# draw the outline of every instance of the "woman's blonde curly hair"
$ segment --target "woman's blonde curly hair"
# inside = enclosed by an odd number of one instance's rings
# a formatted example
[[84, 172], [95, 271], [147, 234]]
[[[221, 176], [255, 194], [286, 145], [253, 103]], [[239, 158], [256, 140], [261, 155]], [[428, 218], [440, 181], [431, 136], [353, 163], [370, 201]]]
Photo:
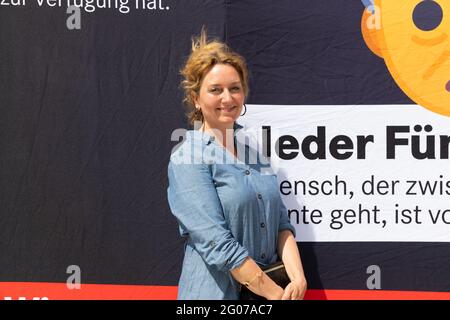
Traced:
[[235, 68], [239, 75], [243, 88], [244, 96], [247, 97], [249, 89], [248, 86], [248, 70], [244, 58], [230, 49], [226, 44], [218, 40], [208, 40], [205, 28], [203, 27], [199, 36], [192, 39], [192, 48], [191, 53], [180, 73], [183, 77], [181, 85], [184, 91], [184, 97], [183, 101], [188, 108], [187, 115], [190, 124], [194, 124], [195, 121], [203, 121], [203, 117], [201, 110], [197, 110], [195, 106], [195, 98], [199, 93], [203, 78], [211, 69], [215, 64], [225, 64], [230, 65]]

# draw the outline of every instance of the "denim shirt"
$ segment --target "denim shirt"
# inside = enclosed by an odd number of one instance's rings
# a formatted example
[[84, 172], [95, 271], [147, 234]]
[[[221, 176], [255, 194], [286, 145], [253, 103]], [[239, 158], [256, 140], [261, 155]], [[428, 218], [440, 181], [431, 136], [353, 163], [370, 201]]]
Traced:
[[[279, 193], [276, 175], [270, 173], [270, 165], [262, 162], [264, 158], [253, 149], [244, 143], [236, 142], [238, 149], [245, 150], [247, 155], [246, 160], [238, 160], [209, 134], [194, 130], [188, 130], [182, 144], [172, 153], [168, 168], [168, 176], [169, 180], [168, 195], [169, 206], [179, 225], [180, 234], [186, 238], [185, 252], [178, 290], [178, 299], [239, 299], [240, 284], [232, 277], [230, 270], [240, 266], [247, 257], [252, 257], [258, 264], [266, 265], [278, 261], [277, 250], [278, 232], [289, 228], [295, 236], [295, 230], [291, 224]], [[250, 155], [257, 156], [257, 161], [250, 161]]]

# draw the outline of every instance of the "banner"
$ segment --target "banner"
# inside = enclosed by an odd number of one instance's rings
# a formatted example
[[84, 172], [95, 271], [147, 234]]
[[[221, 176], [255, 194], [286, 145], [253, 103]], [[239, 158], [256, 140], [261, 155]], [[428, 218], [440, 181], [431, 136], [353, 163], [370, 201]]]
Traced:
[[239, 121], [268, 151], [278, 179], [281, 194], [297, 232], [297, 238], [308, 284], [306, 299], [450, 299], [450, 277], [447, 271], [450, 257], [449, 230], [450, 217], [449, 124], [450, 59], [447, 36], [449, 4], [445, 1], [335, 0], [271, 1], [89, 0], [0, 0], [0, 299], [176, 299], [184, 247], [175, 218], [171, 215], [167, 201], [167, 166], [172, 148], [180, 141], [170, 141], [174, 130], [187, 127], [182, 99], [179, 71], [190, 51], [191, 39], [205, 25], [210, 36], [223, 40], [246, 59], [250, 70], [250, 94], [246, 102], [248, 111]]
[[[444, 1], [337, 1], [302, 1], [294, 4], [289, 1], [232, 2], [230, 16], [234, 18], [227, 31], [230, 44], [248, 59], [252, 78], [246, 114], [239, 120], [253, 136], [258, 137], [259, 145], [270, 147], [271, 162], [278, 175], [279, 189], [297, 232], [297, 238], [308, 281], [311, 297], [328, 299], [355, 298], [407, 299], [412, 298], [449, 298], [450, 280], [446, 267], [450, 249], [448, 232], [450, 220], [449, 127], [449, 65], [446, 36], [448, 4]], [[247, 12], [252, 12], [253, 20], [245, 19]], [[327, 289], [317, 293], [316, 288]]]

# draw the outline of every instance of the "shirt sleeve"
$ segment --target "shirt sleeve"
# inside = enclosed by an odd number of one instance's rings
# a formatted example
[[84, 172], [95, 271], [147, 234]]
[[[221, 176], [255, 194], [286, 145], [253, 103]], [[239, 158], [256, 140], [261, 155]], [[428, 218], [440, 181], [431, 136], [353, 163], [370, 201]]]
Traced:
[[296, 231], [295, 229], [290, 222], [290, 221], [287, 210], [280, 196], [280, 220], [278, 232], [279, 230], [279, 232], [283, 230], [290, 230], [293, 234], [295, 238], [296, 235]]
[[169, 205], [173, 215], [176, 217], [183, 235], [188, 237], [196, 250], [207, 264], [217, 267], [220, 271], [228, 271], [240, 266], [249, 255], [248, 250], [238, 243], [231, 233], [225, 220], [221, 204], [213, 181], [210, 167], [206, 164], [177, 164], [170, 160], [168, 168], [168, 177], [169, 181], [168, 194]]

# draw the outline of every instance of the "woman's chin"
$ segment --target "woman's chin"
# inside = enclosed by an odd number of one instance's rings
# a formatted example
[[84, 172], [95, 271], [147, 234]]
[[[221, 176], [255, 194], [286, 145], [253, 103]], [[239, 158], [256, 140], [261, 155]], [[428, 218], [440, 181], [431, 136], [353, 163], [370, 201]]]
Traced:
[[223, 116], [220, 118], [220, 122], [223, 124], [228, 124], [232, 125], [236, 121], [238, 117], [236, 116]]
[[235, 115], [225, 115], [221, 114], [223, 115], [218, 116], [214, 119], [206, 119], [206, 123], [207, 121], [209, 123], [209, 127], [218, 128], [232, 128], [239, 115], [233, 114]]

